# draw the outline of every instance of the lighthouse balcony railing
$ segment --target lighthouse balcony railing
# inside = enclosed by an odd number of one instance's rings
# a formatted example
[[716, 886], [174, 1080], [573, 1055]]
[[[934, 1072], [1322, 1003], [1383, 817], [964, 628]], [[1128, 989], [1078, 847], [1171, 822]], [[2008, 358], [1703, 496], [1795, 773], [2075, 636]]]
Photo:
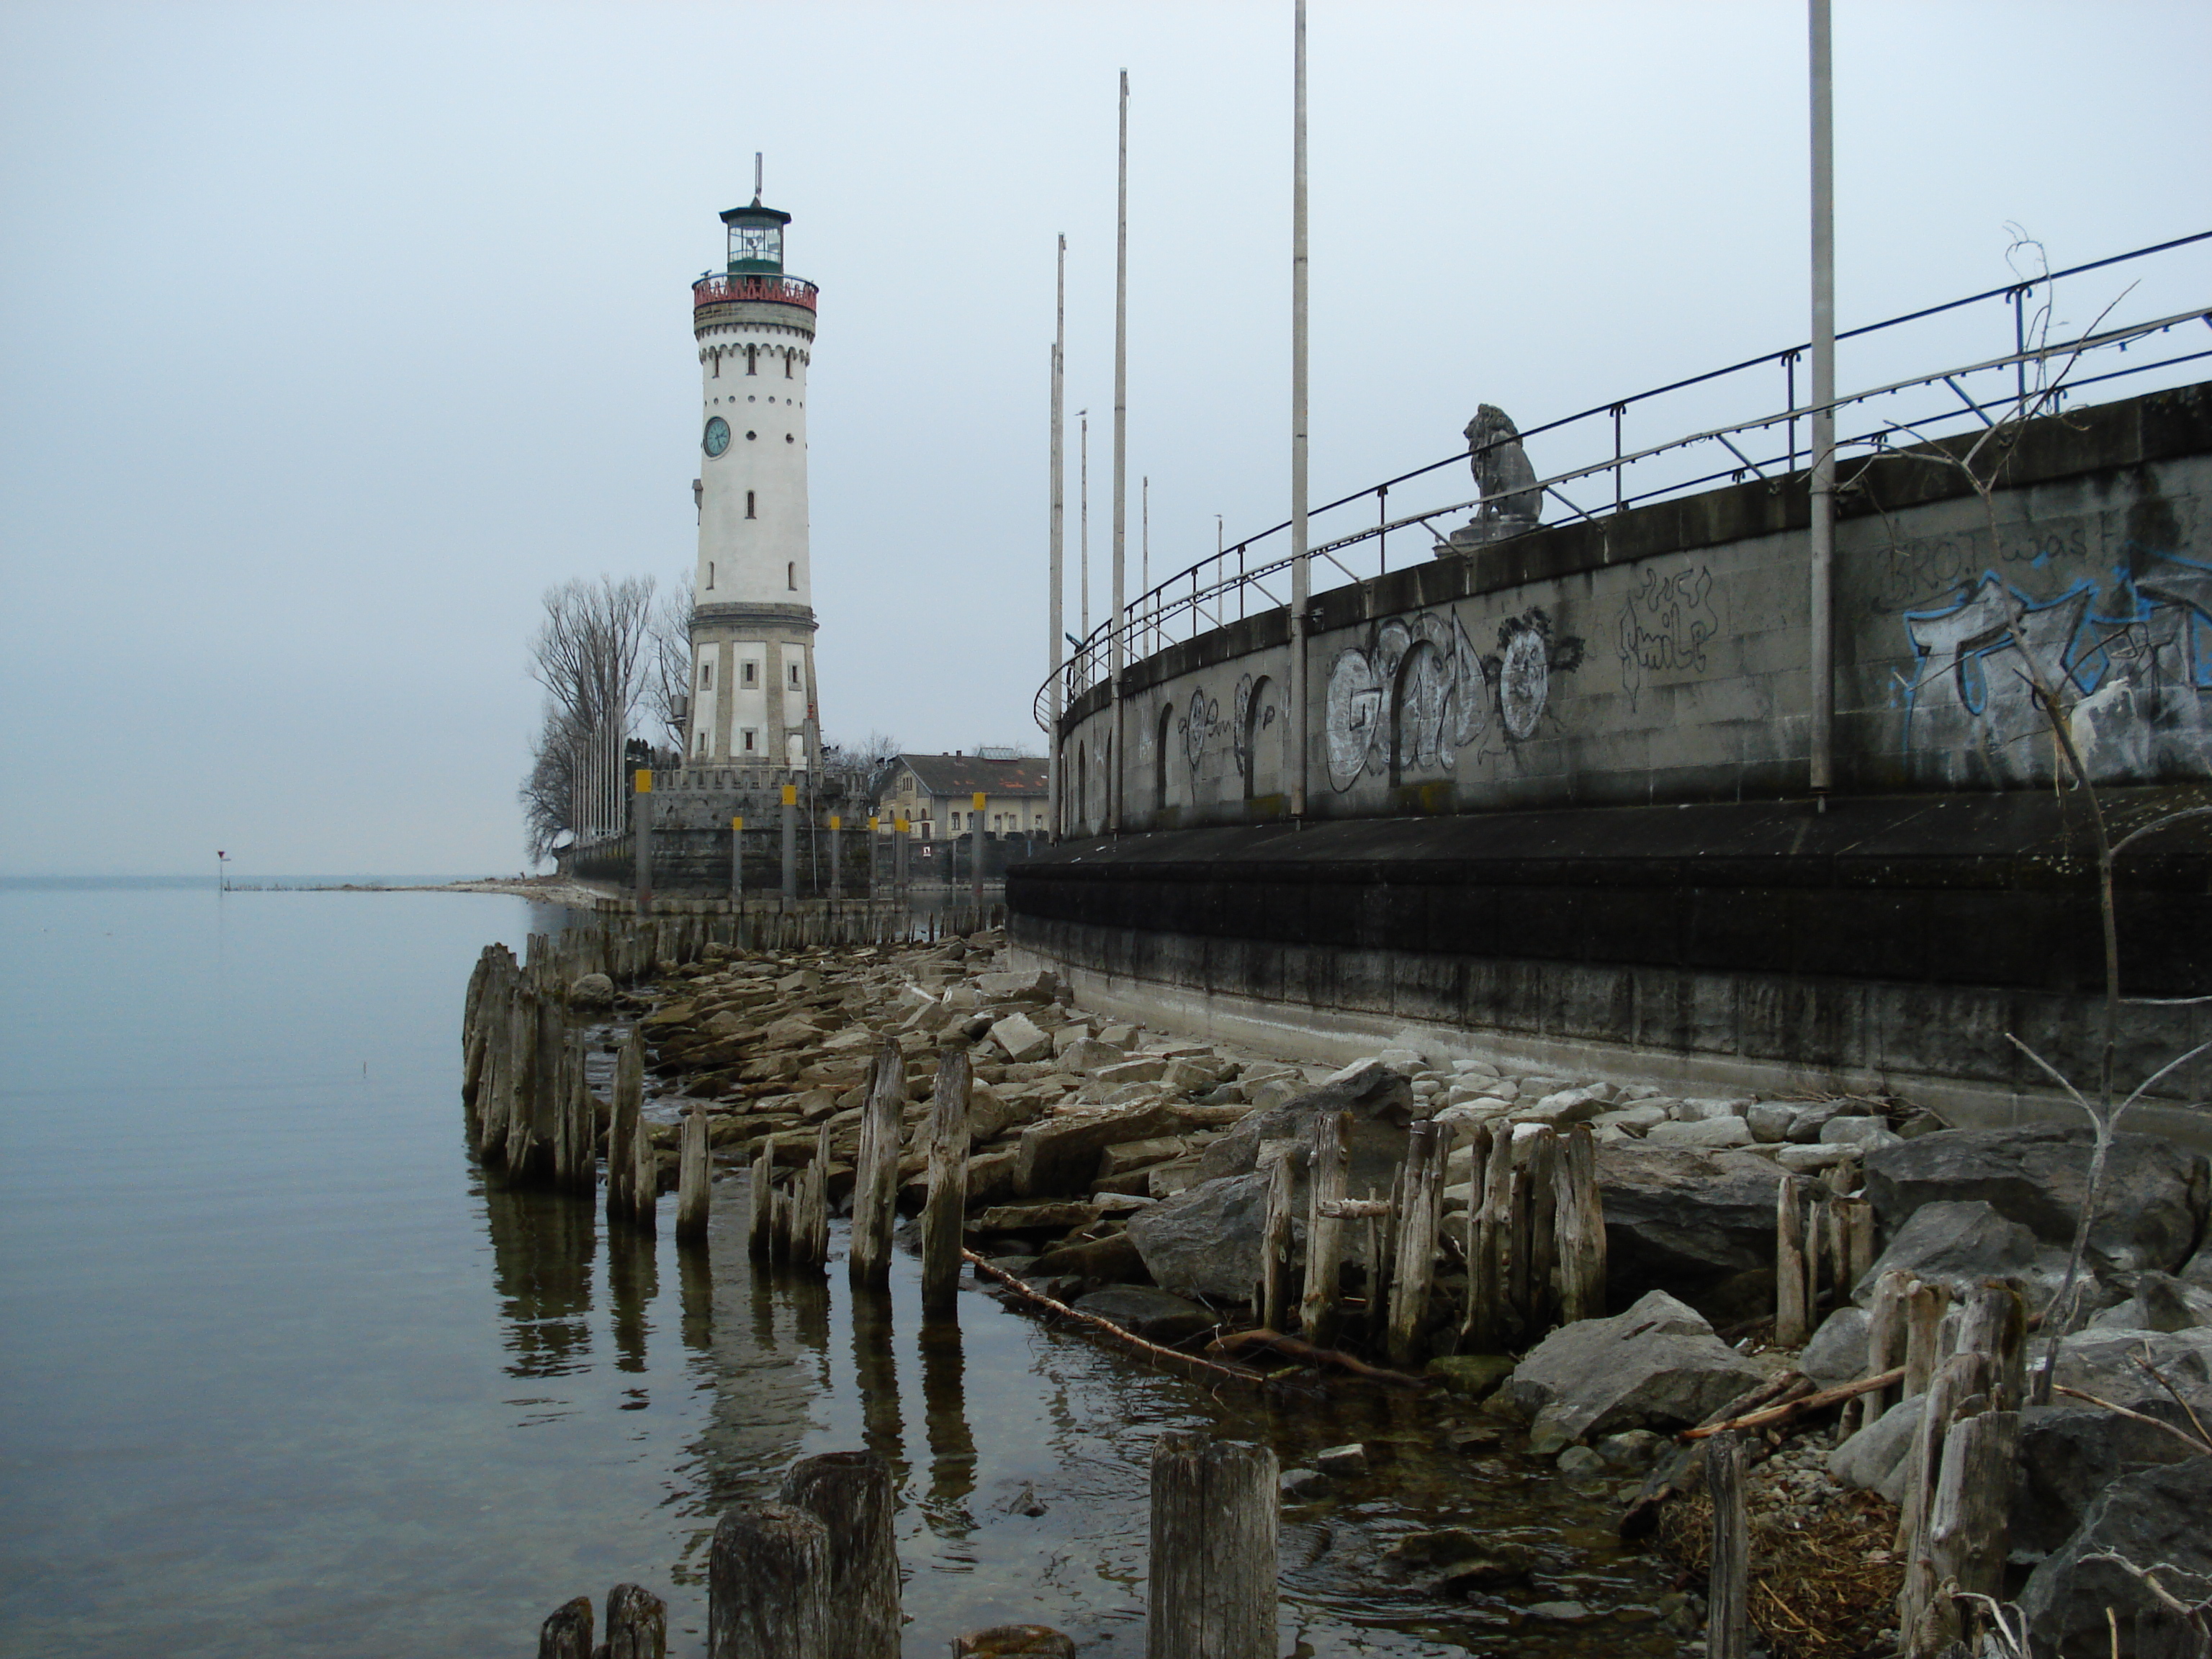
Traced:
[[802, 279], [776, 275], [727, 275], [709, 273], [693, 283], [695, 310], [718, 304], [751, 301], [795, 305], [811, 311], [817, 310], [817, 286]]
[[[1838, 458], [1855, 459], [2024, 416], [2185, 383], [2202, 374], [2212, 311], [2212, 230], [2056, 271], [2036, 271], [2007, 285], [1838, 333], [1839, 372], [1865, 389], [1832, 398]], [[1534, 496], [1549, 522], [1597, 520], [1650, 502], [1755, 477], [1774, 488], [1811, 466], [1807, 345], [1802, 343], [1521, 429], [1516, 439], [1555, 468], [1514, 490], [1516, 504]], [[1034, 715], [1049, 736], [1055, 687], [1064, 711], [1123, 665], [1291, 600], [1295, 572], [1287, 520], [1225, 546], [1129, 600], [1118, 630], [1111, 616], [1090, 632], [1035, 696]], [[1454, 520], [1485, 506], [1455, 476], [1471, 459], [1465, 449], [1309, 509], [1308, 579], [1316, 594], [1458, 550], [1449, 538]], [[2122, 266], [2127, 270], [2065, 290], [2072, 319], [2059, 315], [2059, 283]], [[1656, 441], [1632, 442], [1632, 430], [1652, 434]], [[1930, 359], [1951, 366], [1927, 373]]]

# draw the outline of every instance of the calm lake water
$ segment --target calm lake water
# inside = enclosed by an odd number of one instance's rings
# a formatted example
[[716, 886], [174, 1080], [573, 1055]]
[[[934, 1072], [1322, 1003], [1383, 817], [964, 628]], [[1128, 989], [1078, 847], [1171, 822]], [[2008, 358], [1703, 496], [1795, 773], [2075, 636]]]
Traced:
[[[673, 1654], [702, 1655], [706, 1545], [721, 1507], [767, 1495], [793, 1457], [867, 1444], [895, 1462], [910, 1656], [941, 1654], [957, 1629], [1021, 1619], [1058, 1625], [1097, 1655], [1141, 1655], [1146, 1456], [1160, 1428], [1196, 1425], [1274, 1443], [1288, 1467], [1324, 1444], [1367, 1439], [1379, 1468], [1326, 1503], [1285, 1511], [1284, 1654], [1674, 1653], [1650, 1611], [1668, 1576], [1663, 1563], [1612, 1547], [1609, 1487], [1576, 1487], [1539, 1463], [1441, 1450], [1450, 1402], [1355, 1393], [1222, 1401], [968, 1292], [957, 1324], [920, 1322], [911, 1256], [900, 1255], [890, 1297], [852, 1299], [839, 1226], [828, 1277], [757, 1274], [724, 1225], [707, 1257], [605, 1231], [579, 1200], [500, 1190], [468, 1157], [458, 1091], [461, 996], [479, 947], [561, 924], [518, 898], [416, 893], [214, 892], [207, 886], [0, 884], [0, 1652], [33, 1656], [530, 1656], [538, 1621], [563, 1599], [632, 1578], [670, 1597]], [[1436, 1601], [1382, 1575], [1378, 1552], [1410, 1528], [1465, 1523], [1539, 1552], [1536, 1579], [1474, 1605]], [[1527, 1619], [1522, 1607], [1569, 1598], [1594, 1610], [1589, 1624]], [[734, 1220], [736, 1186], [717, 1188], [720, 1220]]]

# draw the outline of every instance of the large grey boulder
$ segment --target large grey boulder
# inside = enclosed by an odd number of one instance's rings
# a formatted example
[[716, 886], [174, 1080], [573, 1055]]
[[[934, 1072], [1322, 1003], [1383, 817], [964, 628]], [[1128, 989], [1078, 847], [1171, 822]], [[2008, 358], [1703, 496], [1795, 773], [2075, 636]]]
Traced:
[[1089, 1292], [1071, 1304], [1077, 1311], [1092, 1315], [1148, 1340], [1172, 1345], [1213, 1327], [1218, 1320], [1206, 1309], [1164, 1290], [1143, 1285], [1115, 1285]]
[[2179, 1462], [2123, 1475], [2106, 1486], [2072, 1537], [2033, 1571], [2018, 1600], [2037, 1651], [2060, 1659], [2104, 1659], [2113, 1651], [2106, 1610], [2117, 1613], [2121, 1657], [2191, 1651], [2179, 1623], [2134, 1575], [2104, 1556], [2113, 1555], [2139, 1568], [2160, 1565], [2160, 1583], [2185, 1602], [2200, 1601], [2212, 1593], [2212, 1457], [2193, 1456]]
[[[2088, 1131], [2060, 1125], [2036, 1125], [1995, 1130], [1944, 1130], [1871, 1151], [1865, 1158], [1866, 1188], [1884, 1235], [1895, 1232], [1914, 1212], [1930, 1201], [1981, 1200], [2050, 1245], [2069, 1246], [2079, 1218], [2093, 1144]], [[2105, 1193], [2089, 1237], [2089, 1255], [2100, 1272], [2131, 1273], [2148, 1267], [2171, 1272], [2182, 1266], [2198, 1241], [2212, 1194], [2212, 1172], [2203, 1157], [2158, 1136], [2124, 1133], [2116, 1137], [2108, 1159]]]
[[[2069, 1334], [2059, 1345], [2054, 1382], [2135, 1410], [2171, 1399], [2163, 1388], [2136, 1362], [2142, 1358], [2165, 1376], [2209, 1422], [2212, 1422], [2212, 1329], [2198, 1328], [2172, 1333], [2095, 1326]], [[2031, 1337], [2030, 1359], [2039, 1369], [2045, 1345], [2040, 1336]]]
[[1868, 1354], [1869, 1315], [1865, 1310], [1848, 1304], [1831, 1315], [1807, 1343], [1798, 1360], [1798, 1370], [1824, 1389], [1855, 1380], [1864, 1374]]
[[1662, 1291], [1653, 1291], [1618, 1316], [1571, 1323], [1554, 1332], [1532, 1350], [1501, 1386], [1501, 1396], [1520, 1414], [1557, 1427], [1570, 1440], [1632, 1427], [1687, 1427], [1764, 1381], [1765, 1372], [1714, 1336], [1711, 1326], [1690, 1307]]
[[1599, 1146], [1595, 1161], [1607, 1236], [1609, 1273], [1617, 1294], [1636, 1294], [1647, 1288], [1706, 1283], [1774, 1265], [1777, 1194], [1781, 1176], [1771, 1158], [1751, 1153], [1724, 1152], [1713, 1153], [1654, 1146], [1646, 1141]]
[[1315, 1088], [1304, 1091], [1282, 1103], [1249, 1113], [1204, 1152], [1198, 1170], [1202, 1181], [1248, 1173], [1255, 1167], [1259, 1150], [1264, 1141], [1288, 1139], [1308, 1139], [1316, 1120], [1325, 1112], [1352, 1111], [1356, 1120], [1405, 1122], [1410, 1121], [1413, 1101], [1407, 1078], [1376, 1060], [1368, 1059], [1346, 1066]]
[[1901, 1502], [1906, 1478], [1905, 1456], [1916, 1437], [1926, 1396], [1922, 1394], [1899, 1402], [1828, 1453], [1827, 1468], [1832, 1477], [1844, 1486], [1878, 1492], [1893, 1504]]
[[1913, 1212], [1855, 1289], [1854, 1297], [1863, 1303], [1870, 1298], [1876, 1281], [1887, 1272], [1901, 1269], [1928, 1282], [1944, 1284], [1958, 1299], [1985, 1278], [2027, 1279], [2034, 1267], [2042, 1246], [2028, 1227], [2008, 1219], [1985, 1200], [1930, 1201]]
[[2187, 1284], [2198, 1288], [2212, 1290], [2212, 1243], [2199, 1249], [2176, 1275]]
[[1018, 1144], [1013, 1180], [1016, 1194], [1026, 1197], [1089, 1190], [1097, 1170], [1099, 1154], [1108, 1146], [1158, 1137], [1176, 1127], [1178, 1121], [1170, 1107], [1157, 1105], [1131, 1112], [1053, 1117], [1024, 1128]]
[[2174, 1276], [2148, 1270], [2136, 1275], [2129, 1297], [2097, 1315], [2090, 1324], [2166, 1333], [2212, 1326], [2212, 1289], [2198, 1287]]
[[[2009, 1545], [2014, 1563], [2033, 1563], [2061, 1547], [2083, 1522], [2091, 1506], [2113, 1480], [2144, 1468], [2173, 1463], [2192, 1455], [2186, 1444], [2159, 1427], [2082, 1404], [2028, 1407], [2022, 1413], [2018, 1460], [2020, 1476], [2009, 1512]], [[2179, 1412], [2168, 1402], [2160, 1419], [2185, 1428]]]
[[1258, 1279], [1269, 1174], [1258, 1171], [1210, 1180], [1151, 1205], [1131, 1218], [1126, 1231], [1153, 1280], [1164, 1290], [1229, 1302], [1248, 1302]]

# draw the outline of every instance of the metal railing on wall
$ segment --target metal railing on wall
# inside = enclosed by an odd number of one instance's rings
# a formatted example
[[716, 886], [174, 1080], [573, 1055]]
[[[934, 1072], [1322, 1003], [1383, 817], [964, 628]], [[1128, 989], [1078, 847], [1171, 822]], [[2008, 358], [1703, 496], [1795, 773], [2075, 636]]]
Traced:
[[[1838, 333], [1838, 341], [1859, 345], [1866, 389], [1837, 397], [1838, 459], [1990, 425], [2032, 400], [2095, 402], [2095, 388], [2140, 389], [2144, 376], [2212, 356], [2212, 340], [2195, 349], [2195, 325], [2212, 326], [2212, 230], [2021, 280]], [[1799, 403], [1800, 365], [1811, 348], [1803, 343], [1621, 398], [1520, 431], [1512, 441], [1554, 453], [1579, 445], [1589, 458], [1511, 489], [1540, 494], [1548, 522], [1594, 521], [1655, 501], [1753, 477], [1777, 481], [1808, 467], [1812, 405]], [[1214, 552], [1142, 593], [1127, 607], [1121, 639], [1125, 663], [1289, 602], [1288, 520]], [[1482, 506], [1480, 495], [1391, 516], [1391, 493], [1474, 459], [1464, 449], [1308, 510], [1315, 526], [1308, 567], [1316, 593], [1361, 581], [1433, 556], [1449, 534], [1437, 523]], [[1931, 372], [1898, 374], [1885, 359], [1911, 352], [1911, 327], [1972, 307], [2009, 311], [2011, 348]], [[1746, 418], [1672, 425], [1673, 436], [1632, 447], [1627, 441], [1632, 415], [1645, 424], [1662, 398], [1683, 406], [1759, 392], [1779, 376], [1782, 405]], [[2055, 318], [2059, 282], [2123, 266], [2137, 278], [2077, 334]], [[1079, 644], [1060, 672], [1065, 708], [1105, 678], [1116, 643], [1110, 617]], [[1037, 691], [1032, 713], [1049, 736], [1050, 678]], [[2124, 321], [2114, 316], [2147, 281], [2154, 284]], [[1328, 514], [1339, 532], [1327, 536], [1318, 524]]]

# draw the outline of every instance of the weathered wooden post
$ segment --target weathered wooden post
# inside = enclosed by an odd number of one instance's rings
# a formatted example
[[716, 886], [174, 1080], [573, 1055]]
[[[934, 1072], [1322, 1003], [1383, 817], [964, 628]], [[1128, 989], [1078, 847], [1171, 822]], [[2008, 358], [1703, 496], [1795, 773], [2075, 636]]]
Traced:
[[[1907, 1481], [1893, 1547], [1905, 1569], [1899, 1599], [1899, 1652], [1909, 1656], [1941, 1650], [1929, 1644], [1929, 1620], [1937, 1602], [1941, 1587], [1930, 1551], [1930, 1520], [1948, 1439], [1960, 1409], [1971, 1397], [1988, 1391], [1995, 1365], [1988, 1355], [1962, 1352], [1946, 1359], [1930, 1379], [1914, 1441], [1907, 1455]], [[1995, 1497], [1999, 1504], [2009, 1504], [2009, 1480]]]
[[1342, 1223], [1334, 1210], [1345, 1197], [1349, 1169], [1342, 1113], [1324, 1112], [1316, 1121], [1310, 1162], [1307, 1260], [1301, 1306], [1301, 1322], [1307, 1340], [1321, 1346], [1332, 1346], [1341, 1296]]
[[1978, 1605], [1959, 1598], [1977, 1595], [1995, 1601], [2002, 1596], [2008, 1545], [2008, 1522], [2021, 1417], [2017, 1410], [1986, 1410], [1956, 1421], [1944, 1439], [1936, 1489], [1926, 1520], [1930, 1577], [1940, 1593], [1924, 1616], [1916, 1650], [1927, 1654], [1948, 1653], [1963, 1642], [1968, 1653], [1982, 1650], [1974, 1640], [1984, 1620]]
[[893, 882], [895, 896], [903, 899], [909, 891], [909, 870], [908, 848], [909, 821], [902, 815], [894, 817]]
[[927, 1124], [927, 1191], [921, 1218], [921, 1299], [926, 1310], [942, 1314], [955, 1307], [960, 1268], [968, 1178], [969, 1135], [967, 1116], [972, 1076], [970, 1057], [964, 1048], [948, 1050], [940, 1061]]
[[1951, 1298], [1946, 1287], [1914, 1279], [1908, 1285], [1904, 1297], [1905, 1338], [1904, 1362], [1905, 1371], [1900, 1399], [1908, 1399], [1928, 1391], [1939, 1363], [1940, 1328]]
[[1471, 1283], [1480, 1286], [1480, 1300], [1469, 1309], [1477, 1323], [1471, 1334], [1476, 1351], [1495, 1353], [1504, 1339], [1508, 1322], [1510, 1253], [1513, 1246], [1514, 1146], [1515, 1125], [1501, 1121], [1492, 1125], [1486, 1159], [1481, 1173], [1480, 1208], [1474, 1223], [1477, 1252], [1470, 1265]]
[[642, 1036], [634, 1029], [617, 1054], [607, 1146], [607, 1218], [611, 1223], [627, 1219], [635, 1212], [635, 1140], [641, 1133], [644, 1069]]
[[1533, 1336], [1551, 1326], [1556, 1258], [1556, 1172], [1559, 1140], [1558, 1130], [1551, 1126], [1540, 1126], [1529, 1146], [1526, 1173], [1528, 1255], [1524, 1294], [1528, 1332]]
[[1778, 1183], [1777, 1200], [1776, 1296], [1775, 1342], [1778, 1346], [1801, 1349], [1809, 1336], [1802, 1188], [1798, 1176], [1784, 1174]]
[[1601, 1316], [1605, 1311], [1607, 1286], [1607, 1245], [1601, 1192], [1595, 1165], [1595, 1140], [1589, 1124], [1578, 1122], [1567, 1131], [1556, 1167], [1558, 1299], [1563, 1324]]
[[666, 1659], [666, 1607], [662, 1599], [636, 1583], [623, 1583], [610, 1589], [606, 1610], [607, 1642], [604, 1651], [609, 1659]]
[[1746, 1659], [1748, 1653], [1748, 1604], [1749, 1528], [1743, 1477], [1742, 1448], [1737, 1432], [1729, 1429], [1712, 1436], [1705, 1448], [1705, 1470], [1711, 1509], [1707, 1644], [1709, 1659]]
[[1273, 1659], [1277, 1652], [1279, 1471], [1274, 1452], [1262, 1445], [1215, 1440], [1200, 1433], [1173, 1430], [1156, 1440], [1151, 1461], [1150, 1551], [1146, 1593], [1148, 1659]]
[[1387, 1350], [1392, 1364], [1403, 1368], [1418, 1358], [1425, 1345], [1425, 1330], [1437, 1247], [1437, 1225], [1441, 1199], [1444, 1139], [1433, 1121], [1421, 1121], [1411, 1126], [1402, 1187], [1403, 1199], [1389, 1307]]
[[[1905, 1304], [1911, 1277], [1900, 1269], [1887, 1270], [1875, 1282], [1869, 1314], [1867, 1376], [1877, 1376], [1902, 1364], [1906, 1344]], [[1853, 1431], [1877, 1420], [1894, 1401], [1890, 1387], [1870, 1390], [1847, 1405], [1843, 1427]]]
[[787, 782], [781, 787], [781, 900], [784, 909], [788, 912], [795, 908], [798, 896], [797, 842], [797, 785]]
[[830, 896], [834, 900], [842, 899], [843, 894], [842, 854], [842, 815], [832, 814], [829, 816], [830, 878]]
[[747, 1235], [749, 1253], [756, 1260], [766, 1260], [770, 1256], [775, 1206], [774, 1180], [774, 1135], [763, 1139], [752, 1168], [749, 1186]]
[[732, 862], [731, 890], [733, 915], [741, 915], [744, 898], [743, 841], [744, 821], [740, 814], [731, 818], [731, 852]]
[[632, 1203], [629, 1219], [638, 1230], [647, 1233], [657, 1231], [657, 1210], [659, 1179], [659, 1159], [649, 1126], [641, 1116], [632, 1140], [635, 1158], [631, 1183]]
[[831, 1155], [831, 1131], [826, 1121], [817, 1132], [814, 1155], [803, 1175], [800, 1188], [803, 1218], [803, 1237], [795, 1236], [793, 1259], [803, 1265], [818, 1267], [827, 1265], [829, 1237], [828, 1171]]
[[1283, 1148], [1270, 1165], [1268, 1193], [1262, 1228], [1261, 1277], [1255, 1297], [1261, 1324], [1267, 1330], [1284, 1332], [1291, 1294], [1292, 1216], [1295, 1175], [1291, 1148]]
[[540, 1628], [538, 1650], [538, 1659], [593, 1659], [593, 1605], [588, 1597], [577, 1597], [563, 1605], [544, 1620]]
[[824, 1659], [898, 1659], [902, 1623], [900, 1577], [894, 1533], [896, 1496], [890, 1465], [873, 1451], [842, 1451], [809, 1457], [796, 1463], [785, 1474], [778, 1497], [782, 1504], [812, 1514], [823, 1524], [828, 1538], [828, 1600], [836, 1613], [828, 1627]]
[[1992, 1401], [1992, 1409], [2015, 1410], [2023, 1404], [2026, 1377], [2026, 1308], [2019, 1291], [2005, 1282], [1990, 1280], [1978, 1285], [1966, 1302], [1958, 1331], [1958, 1351], [1987, 1355], [1991, 1363], [1991, 1379], [2002, 1399]]
[[894, 1225], [897, 1169], [906, 1093], [903, 1056], [896, 1037], [885, 1036], [875, 1056], [862, 1122], [853, 1194], [848, 1272], [854, 1284], [879, 1286], [888, 1283]]
[[680, 1243], [703, 1243], [707, 1238], [711, 1202], [711, 1172], [708, 1121], [702, 1104], [694, 1103], [683, 1119], [679, 1158], [678, 1194], [676, 1234]]
[[878, 860], [880, 815], [871, 815], [867, 821], [867, 877], [866, 896], [872, 902], [878, 896]]
[[651, 769], [637, 769], [634, 773], [633, 817], [635, 899], [636, 914], [641, 917], [652, 915], [653, 903], [652, 867], [653, 841], [652, 800], [653, 777]]
[[718, 1521], [709, 1556], [709, 1659], [827, 1659], [832, 1607], [829, 1595], [830, 1549], [828, 1529], [812, 1513], [787, 1504], [763, 1504], [747, 1510], [726, 1511]]

